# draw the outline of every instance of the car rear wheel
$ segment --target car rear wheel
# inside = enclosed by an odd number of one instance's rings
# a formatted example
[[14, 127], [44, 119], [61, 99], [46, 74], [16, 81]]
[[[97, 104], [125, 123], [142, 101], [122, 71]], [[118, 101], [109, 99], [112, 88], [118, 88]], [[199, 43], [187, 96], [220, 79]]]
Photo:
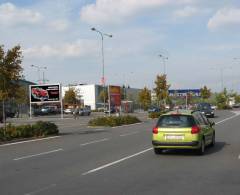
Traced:
[[212, 148], [215, 144], [215, 134], [213, 134], [212, 139], [212, 141], [210, 145]]
[[154, 148], [154, 153], [158, 155], [158, 154], [162, 154], [163, 149], [158, 148]]
[[199, 149], [197, 151], [198, 155], [203, 155], [205, 152], [205, 142], [204, 137], [201, 141], [201, 145]]

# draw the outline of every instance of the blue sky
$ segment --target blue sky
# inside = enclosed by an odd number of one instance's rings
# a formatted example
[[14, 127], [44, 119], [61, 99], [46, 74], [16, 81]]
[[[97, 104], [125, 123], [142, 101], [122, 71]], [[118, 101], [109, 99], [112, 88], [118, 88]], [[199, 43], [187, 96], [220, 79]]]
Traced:
[[224, 87], [240, 92], [240, 13], [240, 2], [236, 0], [108, 0], [24, 0], [6, 1], [0, 0], [0, 43], [5, 45], [6, 50], [20, 43], [23, 50], [24, 59], [23, 63], [25, 78], [34, 82], [38, 79], [36, 69], [32, 68], [31, 64], [48, 67], [44, 74], [51, 83], [62, 83], [66, 85], [70, 83], [100, 83], [102, 69], [100, 37], [97, 33], [90, 30], [92, 26], [106, 33], [113, 34], [113, 38], [104, 37], [105, 49], [105, 74], [107, 83], [119, 85], [127, 84], [133, 87], [142, 88], [146, 86], [152, 89], [154, 80], [157, 74], [163, 74], [163, 60], [157, 55], [161, 54], [168, 57], [166, 64], [167, 77], [172, 89], [181, 88], [199, 88], [206, 85], [214, 91], [221, 91], [221, 68], [223, 72]]

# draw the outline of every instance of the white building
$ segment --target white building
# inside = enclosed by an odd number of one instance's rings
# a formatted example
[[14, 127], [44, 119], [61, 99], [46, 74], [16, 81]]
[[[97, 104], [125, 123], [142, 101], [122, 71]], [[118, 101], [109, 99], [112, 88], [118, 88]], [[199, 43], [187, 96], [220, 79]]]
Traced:
[[[104, 88], [100, 85], [92, 84], [79, 84], [75, 85], [71, 85], [62, 87], [62, 95], [64, 99], [65, 93], [65, 92], [69, 90], [69, 88], [73, 88], [77, 93], [78, 98], [83, 102], [84, 106], [90, 106], [92, 110], [96, 110], [98, 108], [103, 108], [103, 104], [105, 104], [100, 100], [99, 95], [101, 91]], [[138, 98], [138, 94], [140, 91], [140, 89], [130, 88], [126, 88], [121, 90], [123, 91], [125, 98], [125, 100], [130, 100], [136, 103]]]
[[101, 90], [102, 87], [100, 85], [90, 84], [77, 84], [79, 85], [74, 85], [64, 86], [62, 89], [62, 94], [64, 99], [65, 92], [69, 90], [69, 88], [73, 88], [77, 93], [77, 95], [79, 98], [79, 99], [83, 101], [85, 107], [86, 106], [90, 106], [92, 110], [93, 110], [97, 109], [98, 105], [102, 103], [100, 102], [99, 98], [99, 94]]

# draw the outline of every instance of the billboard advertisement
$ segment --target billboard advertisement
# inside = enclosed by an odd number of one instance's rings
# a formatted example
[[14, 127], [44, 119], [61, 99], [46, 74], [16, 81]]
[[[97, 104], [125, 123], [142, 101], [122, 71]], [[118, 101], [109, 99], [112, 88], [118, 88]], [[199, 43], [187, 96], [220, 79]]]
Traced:
[[110, 102], [111, 106], [121, 106], [121, 91], [120, 86], [109, 86], [109, 90]]
[[169, 90], [168, 93], [169, 91], [169, 96], [173, 96], [180, 97], [184, 96], [184, 98], [187, 94], [191, 94], [191, 96], [198, 97], [200, 96], [200, 89], [178, 89], [176, 90]]
[[47, 84], [45, 85], [30, 85], [30, 102], [33, 103], [38, 103], [47, 102], [45, 103], [52, 102], [60, 102], [61, 100], [61, 91], [60, 93], [61, 87], [60, 89], [60, 84]]

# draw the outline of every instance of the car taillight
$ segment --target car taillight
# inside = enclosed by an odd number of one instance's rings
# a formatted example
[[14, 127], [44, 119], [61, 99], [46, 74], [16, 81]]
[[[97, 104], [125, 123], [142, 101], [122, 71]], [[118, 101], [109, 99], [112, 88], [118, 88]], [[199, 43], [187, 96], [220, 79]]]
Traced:
[[154, 135], [155, 134], [158, 134], [158, 127], [154, 127], [152, 131]]
[[198, 134], [200, 131], [201, 130], [199, 126], [195, 125], [197, 126], [192, 126], [192, 128], [191, 133], [194, 134]]

